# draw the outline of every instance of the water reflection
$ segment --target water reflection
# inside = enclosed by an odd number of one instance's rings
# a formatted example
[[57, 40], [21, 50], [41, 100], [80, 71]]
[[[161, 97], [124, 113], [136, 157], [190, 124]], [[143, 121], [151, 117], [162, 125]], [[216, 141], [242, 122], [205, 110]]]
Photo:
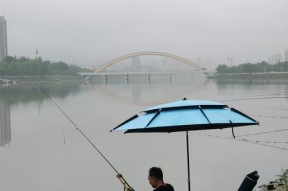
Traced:
[[196, 94], [200, 94], [208, 87], [206, 86], [207, 82], [205, 81], [194, 83], [196, 82], [179, 83], [170, 83], [168, 82], [148, 84], [149, 83], [142, 83], [120, 84], [92, 84], [93, 88], [96, 89], [97, 93], [98, 93], [104, 97], [110, 98], [115, 101], [117, 101], [121, 103], [137, 105], [145, 106], [152, 105], [159, 103], [158, 98], [163, 99], [163, 102], [168, 99], [169, 100], [178, 100], [183, 99], [185, 96], [194, 95], [190, 98], [201, 97]]
[[0, 100], [0, 147], [4, 147], [8, 146], [11, 140], [11, 128], [10, 111], [10, 107], [9, 103], [6, 103]]
[[[108, 131], [136, 112], [156, 104], [172, 101], [186, 97], [190, 99], [226, 100], [244, 96], [251, 97], [257, 95], [283, 93], [287, 85], [270, 84], [262, 85], [250, 83], [231, 84], [227, 82], [223, 88], [219, 88], [219, 84], [214, 81], [190, 81], [186, 83], [177, 83], [167, 80], [162, 83], [110, 83], [104, 84], [82, 83], [59, 83], [41, 84], [41, 86], [67, 114], [89, 137], [117, 167], [124, 169], [126, 177], [141, 190], [149, 190], [148, 184], [143, 183], [146, 177], [147, 168], [153, 165], [158, 165], [169, 170], [175, 186], [179, 190], [186, 188], [186, 171], [185, 158], [181, 157], [185, 151], [185, 138], [181, 133], [166, 134], [132, 135], [112, 134]], [[34, 84], [19, 86], [0, 88], [1, 113], [9, 114], [11, 119], [11, 126], [6, 125], [10, 122], [8, 117], [5, 128], [1, 128], [1, 141], [5, 140], [5, 146], [9, 145], [9, 150], [1, 148], [0, 153], [2, 174], [1, 178], [2, 182], [0, 190], [28, 190], [33, 188], [40, 190], [80, 190], [85, 184], [85, 190], [119, 190], [119, 182], [111, 183], [111, 170], [97, 154], [91, 148], [70, 122], [63, 116], [59, 110]], [[216, 177], [233, 172], [233, 180], [229, 181], [231, 185], [238, 185], [248, 171], [260, 168], [262, 177], [275, 174], [273, 170], [278, 170], [287, 166], [287, 152], [262, 146], [223, 139], [216, 137], [232, 137], [231, 130], [212, 131], [206, 132], [199, 132], [202, 136], [191, 132], [191, 152], [193, 156], [192, 172], [193, 180], [193, 188], [207, 185], [209, 191], [215, 187], [219, 188], [228, 181]], [[280, 118], [287, 115], [287, 103], [282, 99], [272, 99], [270, 100], [250, 100], [229, 102], [229, 106], [237, 108], [260, 122], [261, 127], [239, 128], [235, 129], [236, 136], [265, 132], [286, 128], [287, 118]], [[287, 138], [287, 131], [276, 133], [262, 134], [247, 138], [247, 140], [284, 142]], [[207, 180], [197, 174], [208, 174]], [[2, 137], [4, 130], [8, 136]], [[9, 130], [12, 134], [9, 140]], [[153, 151], [161, 150], [161, 153]]]
[[288, 84], [288, 79], [278, 78], [273, 79], [269, 78], [237, 78], [227, 77], [223, 77], [221, 78], [213, 79], [213, 81], [219, 85], [224, 84], [244, 84], [248, 85], [263, 84]]
[[74, 94], [78, 92], [79, 92], [81, 83], [80, 82], [78, 83], [44, 83], [38, 84], [38, 86], [36, 84], [29, 84], [18, 86], [0, 87], [0, 100], [4, 102], [8, 103], [12, 105], [20, 103], [38, 102], [40, 103], [44, 101], [44, 100], [49, 98], [43, 94], [38, 87], [39, 86], [41, 89], [49, 95], [55, 97], [60, 98], [64, 98], [70, 94]]
[[36, 85], [34, 84], [29, 84], [18, 86], [6, 86], [0, 87], [0, 147], [6, 147], [10, 145], [12, 135], [11, 130], [11, 125], [10, 108], [21, 103], [22, 104], [27, 104], [32, 102], [36, 102], [39, 106], [45, 100], [50, 98], [43, 93], [45, 93], [51, 97], [60, 98], [64, 98], [70, 95], [76, 94], [80, 89], [81, 83], [45, 83]]
[[[206, 80], [202, 78], [198, 80], [196, 79], [192, 80], [188, 79], [181, 82], [165, 80], [151, 83], [135, 81], [138, 83], [118, 83], [118, 81], [102, 84], [94, 81], [90, 82], [56, 83], [44, 83], [38, 84], [39, 88], [36, 84], [29, 84], [18, 86], [0, 87], [0, 146], [4, 147], [9, 145], [11, 141], [11, 125], [10, 108], [19, 104], [36, 104], [40, 113], [41, 108], [40, 106], [44, 101], [49, 99], [48, 94], [52, 99], [59, 98], [64, 99], [70, 96], [74, 96], [82, 91], [84, 92], [90, 89], [103, 97], [122, 103], [130, 105], [137, 105], [143, 107], [159, 104], [159, 100], [163, 100], [165, 102], [183, 99], [185, 96], [189, 99], [209, 99], [217, 101], [224, 101], [231, 95], [241, 97], [251, 98], [251, 96], [256, 96], [264, 95], [273, 92], [273, 95], [288, 95], [288, 80], [275, 80], [255, 79], [249, 82], [245, 79], [228, 79]], [[243, 95], [243, 90], [245, 89], [250, 91], [244, 91], [246, 95]], [[249, 95], [249, 92], [253, 92], [253, 95]], [[218, 98], [223, 98], [222, 100]]]
[[[288, 100], [288, 79], [278, 78], [273, 79], [269, 78], [237, 78], [221, 77], [223, 78], [213, 79], [212, 81], [217, 84], [217, 88], [222, 91], [230, 91], [234, 92], [238, 89], [245, 89], [248, 91], [254, 92], [254, 96], [258, 97], [261, 96], [261, 97], [266, 96], [281, 96], [286, 99], [287, 102]], [[257, 94], [255, 94], [255, 89], [259, 89], [260, 90]], [[239, 95], [244, 98], [248, 96], [249, 98], [249, 95]]]
[[8, 146], [11, 141], [11, 126], [10, 111], [11, 107], [16, 107], [20, 104], [23, 105], [34, 104], [38, 109], [39, 114], [41, 110], [41, 106], [45, 100], [59, 98], [64, 99], [70, 96], [74, 96], [81, 91], [94, 90], [104, 97], [110, 98], [113, 100], [118, 100], [119, 102], [134, 105], [140, 105], [144, 106], [153, 105], [156, 97], [163, 97], [163, 102], [168, 96], [172, 100], [177, 99], [181, 99], [184, 97], [175, 97], [174, 99], [170, 92], [176, 92], [184, 96], [192, 92], [201, 92], [205, 85], [202, 84], [207, 82], [203, 78], [199, 84], [196, 80], [192, 81], [189, 79], [181, 81], [183, 82], [172, 81], [165, 79], [152, 83], [142, 82], [138, 80], [132, 82], [128, 84], [124, 82], [119, 84], [116, 78], [109, 83], [103, 84], [96, 82], [82, 82], [60, 83], [62, 82], [54, 83], [25, 84], [17, 86], [10, 86], [0, 87], [1, 119], [1, 134], [0, 147]]

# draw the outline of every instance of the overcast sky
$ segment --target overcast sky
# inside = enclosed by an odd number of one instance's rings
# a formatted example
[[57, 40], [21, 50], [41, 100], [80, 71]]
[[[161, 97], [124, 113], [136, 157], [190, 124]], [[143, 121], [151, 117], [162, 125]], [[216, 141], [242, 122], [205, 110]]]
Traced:
[[11, 56], [20, 56], [35, 57], [35, 49], [39, 48], [39, 54], [44, 60], [57, 61], [62, 61], [72, 64], [83, 65], [99, 65], [119, 56], [133, 52], [146, 51], [158, 51], [172, 54], [192, 60], [200, 57], [204, 59], [211, 58], [214, 65], [227, 64], [227, 58], [232, 58], [234, 66], [246, 62], [255, 62], [266, 60], [270, 56], [276, 54], [284, 55], [284, 51], [288, 49], [288, 0], [282, 0], [162, 0], [147, 0], [143, 1], [135, 0], [36, 0], [0, 0], [0, 14], [5, 16], [8, 29], [8, 51]]

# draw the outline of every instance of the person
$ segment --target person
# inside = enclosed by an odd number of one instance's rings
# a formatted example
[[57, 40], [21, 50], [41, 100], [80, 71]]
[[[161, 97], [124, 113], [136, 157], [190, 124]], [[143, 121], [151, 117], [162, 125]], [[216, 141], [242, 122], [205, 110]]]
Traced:
[[[150, 184], [154, 189], [154, 191], [174, 191], [174, 189], [172, 185], [164, 182], [163, 177], [163, 173], [161, 169], [162, 168], [156, 167], [152, 167], [149, 169], [148, 180]], [[117, 174], [116, 176], [121, 182], [124, 186], [124, 190], [127, 191], [134, 191], [134, 189], [128, 185], [126, 181], [124, 179], [122, 175], [123, 174]]]
[[148, 180], [150, 184], [154, 189], [154, 191], [174, 191], [174, 189], [172, 185], [164, 182], [163, 177], [163, 173], [161, 169], [162, 168], [156, 167], [151, 167], [149, 170]]

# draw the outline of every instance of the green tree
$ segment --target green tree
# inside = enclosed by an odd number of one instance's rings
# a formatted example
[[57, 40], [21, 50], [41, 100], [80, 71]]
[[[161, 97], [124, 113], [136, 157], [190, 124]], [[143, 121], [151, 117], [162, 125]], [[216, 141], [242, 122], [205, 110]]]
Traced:
[[280, 62], [276, 64], [272, 65], [264, 61], [262, 61], [262, 62], [254, 64], [250, 63], [244, 63], [237, 66], [232, 66], [228, 67], [227, 65], [220, 65], [216, 68], [216, 72], [219, 73], [247, 73], [272, 72], [272, 71], [277, 72], [288, 72], [288, 61], [284, 62]]
[[16, 61], [16, 58], [10, 56], [6, 56], [8, 57], [5, 57], [4, 61], [8, 63], [10, 63]]
[[0, 75], [3, 76], [20, 76], [31, 75], [35, 76], [52, 75], [77, 75], [78, 72], [89, 72], [90, 70], [85, 68], [81, 68], [76, 66], [71, 66], [63, 62], [57, 62], [53, 63], [49, 61], [43, 61], [41, 58], [31, 59], [24, 57], [16, 58], [8, 56], [4, 60], [0, 62]]
[[229, 73], [228, 70], [228, 69], [227, 65], [219, 65], [218, 67], [217, 65], [216, 72], [219, 73]]

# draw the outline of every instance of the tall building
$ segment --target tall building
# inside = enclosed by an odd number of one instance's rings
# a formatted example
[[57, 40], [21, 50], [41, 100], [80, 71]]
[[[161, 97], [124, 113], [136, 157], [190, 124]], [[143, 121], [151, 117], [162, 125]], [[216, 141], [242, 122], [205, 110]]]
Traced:
[[7, 32], [6, 21], [4, 17], [5, 16], [0, 16], [0, 61], [1, 61], [8, 55], [7, 38]]

